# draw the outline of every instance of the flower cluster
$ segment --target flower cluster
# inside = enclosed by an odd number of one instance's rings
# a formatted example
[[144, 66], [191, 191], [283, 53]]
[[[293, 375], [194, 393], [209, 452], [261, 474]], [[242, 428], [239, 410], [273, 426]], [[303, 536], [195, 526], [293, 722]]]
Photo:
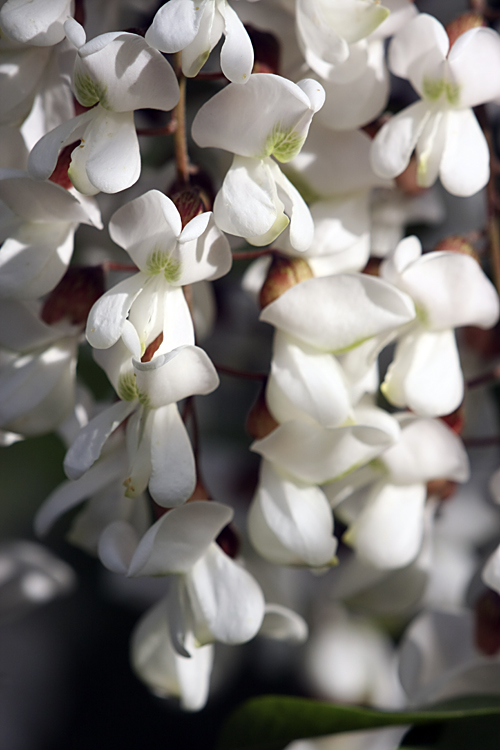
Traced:
[[[475, 473], [461, 433], [491, 409], [486, 399], [473, 404], [464, 382], [480, 383], [481, 355], [497, 350], [499, 237], [495, 144], [485, 104], [500, 101], [500, 34], [475, 13], [460, 17], [447, 28], [407, 0], [352, 0], [240, 1], [235, 9], [225, 0], [169, 0], [159, 10], [146, 3], [136, 18], [147, 27], [119, 30], [133, 11], [114, 1], [105, 20], [90, 2], [5, 0], [0, 10], [0, 442], [6, 452], [13, 443], [56, 432], [66, 445], [65, 480], [45, 498], [35, 518], [36, 532], [43, 537], [63, 514], [81, 505], [71, 522], [68, 540], [99, 558], [114, 580], [161, 578], [167, 584], [133, 630], [131, 656], [134, 671], [156, 695], [179, 698], [182, 708], [199, 711], [208, 699], [215, 642], [236, 646], [261, 635], [297, 643], [307, 639], [309, 614], [313, 633], [305, 658], [309, 687], [331, 698], [391, 707], [459, 694], [455, 662], [412, 674], [411, 649], [431, 665], [442, 617], [471, 641], [467, 601], [500, 595], [500, 553], [497, 516], [484, 500], [473, 507]], [[262, 458], [245, 522], [242, 499], [233, 488], [218, 489], [209, 461], [200, 455], [233, 406], [219, 386], [219, 372], [262, 380], [262, 390], [247, 419], [252, 451]], [[241, 314], [258, 299], [262, 326], [234, 339], [215, 324], [215, 299], [232, 304], [227, 277], [235, 260], [253, 260], [243, 273]], [[321, 573], [300, 597], [270, 584], [286, 567]], [[392, 614], [406, 631], [399, 654], [401, 686], [395, 672], [396, 655], [389, 637], [367, 617]], [[92, 373], [104, 372], [111, 386], [107, 400], [95, 400], [80, 355]], [[463, 231], [455, 201], [475, 195], [483, 207]], [[472, 647], [462, 683], [473, 691], [477, 664], [492, 674]], [[389, 73], [410, 82], [420, 100], [404, 86], [392, 99]], [[52, 563], [41, 556], [32, 563], [52, 582]], [[410, 229], [415, 222], [437, 225], [446, 218], [451, 230]], [[270, 325], [274, 330], [267, 372], [255, 372], [265, 359]], [[390, 748], [402, 734], [366, 736]], [[484, 587], [478, 595], [469, 583], [482, 565]], [[490, 519], [478, 530], [470, 520], [478, 512]], [[495, 501], [500, 495], [497, 473], [490, 483]], [[69, 589], [70, 573], [54, 591]], [[12, 547], [10, 554], [19, 568], [19, 548]]]

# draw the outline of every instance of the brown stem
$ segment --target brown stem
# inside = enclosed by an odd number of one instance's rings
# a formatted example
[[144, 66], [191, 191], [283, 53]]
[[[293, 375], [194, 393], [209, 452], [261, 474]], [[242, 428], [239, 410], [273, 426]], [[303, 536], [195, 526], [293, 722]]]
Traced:
[[254, 259], [268, 255], [272, 255], [274, 252], [274, 250], [267, 248], [267, 249], [251, 251], [233, 252], [232, 256], [234, 260], [250, 260]]
[[177, 178], [179, 182], [189, 186], [190, 176], [190, 169], [187, 145], [186, 120], [186, 79], [181, 70], [181, 53], [176, 53], [176, 67], [179, 71], [179, 82], [180, 96], [179, 101], [174, 111], [174, 118], [176, 119], [177, 125], [174, 136], [175, 148], [175, 155], [177, 170]]
[[[496, 187], [496, 178], [495, 169], [490, 170], [490, 176], [487, 187], [488, 215], [488, 222], [487, 229], [489, 240], [493, 278], [497, 292], [500, 292], [500, 233], [498, 219], [498, 215], [500, 212], [500, 202]], [[489, 124], [485, 106], [476, 107], [476, 113], [488, 145], [490, 159], [490, 163], [494, 163], [496, 160], [495, 150], [491, 128]]]
[[122, 264], [109, 261], [105, 261], [102, 265], [104, 271], [107, 272], [113, 271], [130, 272], [136, 272], [140, 271], [138, 267], [132, 264]]
[[156, 136], [171, 135], [175, 133], [177, 128], [177, 122], [176, 118], [173, 114], [170, 120], [166, 125], [160, 127], [154, 128], [140, 128], [136, 131], [138, 136]]
[[263, 373], [253, 372], [241, 370], [227, 366], [222, 365], [215, 363], [213, 363], [217, 371], [223, 374], [244, 379], [247, 379], [259, 381], [265, 381], [268, 377], [268, 373]]
[[500, 379], [500, 365], [488, 372], [467, 381], [467, 388], [469, 389], [481, 386]]
[[500, 435], [495, 435], [491, 436], [475, 437], [467, 438], [463, 438], [464, 445], [468, 448], [485, 447], [497, 445], [500, 445]]

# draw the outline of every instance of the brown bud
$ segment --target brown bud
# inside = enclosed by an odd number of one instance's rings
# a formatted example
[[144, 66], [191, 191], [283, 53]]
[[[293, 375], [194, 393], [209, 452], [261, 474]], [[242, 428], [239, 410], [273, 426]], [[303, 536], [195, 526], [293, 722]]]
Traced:
[[441, 419], [456, 435], [461, 435], [463, 430], [465, 419], [465, 411], [462, 403], [454, 412], [453, 412], [448, 415], [441, 417]]
[[479, 12], [468, 12], [462, 15], [461, 15], [455, 19], [446, 26], [446, 31], [449, 37], [450, 47], [454, 44], [458, 37], [470, 29], [487, 26], [485, 20]]
[[280, 59], [281, 55], [280, 44], [277, 38], [271, 33], [259, 30], [250, 25], [245, 25], [246, 30], [251, 40], [254, 51], [254, 62], [253, 73], [265, 73], [278, 74], [280, 67]]
[[72, 266], [68, 269], [60, 282], [46, 298], [41, 311], [41, 318], [45, 323], [52, 325], [62, 320], [66, 320], [73, 325], [85, 325], [90, 310], [94, 303], [105, 292], [104, 273], [101, 266], [85, 267]]
[[447, 251], [471, 256], [475, 260], [479, 263], [479, 257], [471, 243], [461, 236], [457, 235], [452, 235], [445, 238], [438, 243], [434, 249], [436, 251]]
[[477, 601], [475, 605], [475, 641], [477, 646], [481, 652], [489, 656], [497, 654], [500, 649], [500, 598], [499, 594], [491, 590], [487, 590]]
[[373, 257], [370, 257], [364, 269], [363, 268], [363, 273], [374, 276], [379, 276], [379, 272], [382, 259]]
[[265, 395], [265, 383], [259, 393], [256, 400], [251, 409], [247, 418], [245, 428], [252, 438], [257, 439], [262, 439], [278, 427], [278, 423], [271, 414], [267, 406]]
[[451, 498], [455, 493], [457, 488], [457, 484], [451, 480], [443, 479], [435, 479], [437, 480], [432, 480], [427, 483], [427, 491], [429, 496], [437, 497], [441, 501], [445, 501]]
[[216, 542], [226, 555], [233, 559], [237, 557], [240, 546], [240, 539], [232, 524], [230, 524], [224, 527], [216, 539]]
[[406, 169], [399, 175], [395, 179], [397, 187], [404, 193], [411, 196], [415, 196], [423, 193], [429, 189], [418, 185], [417, 181], [418, 165], [417, 158], [413, 154]]
[[72, 188], [73, 186], [68, 176], [68, 170], [70, 166], [72, 153], [79, 144], [81, 142], [78, 140], [62, 149], [59, 155], [55, 169], [49, 178], [49, 180], [61, 186], [66, 189]]
[[471, 326], [466, 327], [462, 330], [461, 335], [463, 339], [469, 347], [485, 359], [500, 356], [500, 326], [498, 323], [494, 328], [486, 330]]
[[391, 119], [391, 115], [388, 113], [386, 113], [361, 128], [364, 133], [372, 139], [374, 139], [376, 135], [386, 122], [387, 122]]
[[171, 199], [176, 206], [180, 214], [183, 228], [196, 216], [203, 213], [206, 209], [198, 189], [189, 187], [181, 191], [170, 194]]
[[299, 283], [314, 277], [311, 268], [305, 260], [301, 258], [290, 258], [274, 253], [272, 262], [268, 272], [266, 280], [260, 292], [259, 300], [261, 308], [264, 308], [280, 296], [289, 289]]

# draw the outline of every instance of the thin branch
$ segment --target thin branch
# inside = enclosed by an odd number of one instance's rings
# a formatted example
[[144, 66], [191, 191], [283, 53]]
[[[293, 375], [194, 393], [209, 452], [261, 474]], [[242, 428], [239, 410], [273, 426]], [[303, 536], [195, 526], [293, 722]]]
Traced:
[[466, 384], [468, 389], [479, 387], [490, 383], [496, 380], [500, 380], [500, 365], [499, 365], [493, 369], [493, 370], [471, 379]]
[[178, 125], [176, 117], [172, 115], [170, 121], [165, 125], [160, 127], [154, 128], [140, 128], [136, 131], [138, 136], [166, 136], [171, 135], [175, 133]]
[[175, 149], [175, 155], [177, 170], [177, 177], [180, 182], [188, 186], [190, 179], [190, 168], [187, 144], [186, 121], [186, 79], [181, 70], [181, 53], [176, 53], [176, 69], [179, 70], [179, 84], [180, 96], [179, 101], [174, 110], [174, 118], [176, 119], [177, 125], [174, 135]]
[[500, 435], [494, 435], [492, 436], [475, 437], [467, 438], [463, 438], [464, 445], [468, 448], [473, 448], [486, 447], [491, 446], [500, 445]]
[[267, 249], [251, 251], [247, 251], [233, 252], [232, 256], [234, 260], [250, 260], [254, 259], [268, 255], [272, 255], [275, 251], [272, 249], [267, 248]]
[[224, 375], [263, 382], [268, 378], [268, 373], [263, 373], [253, 372], [241, 370], [227, 366], [222, 365], [215, 363], [213, 363], [217, 371]]

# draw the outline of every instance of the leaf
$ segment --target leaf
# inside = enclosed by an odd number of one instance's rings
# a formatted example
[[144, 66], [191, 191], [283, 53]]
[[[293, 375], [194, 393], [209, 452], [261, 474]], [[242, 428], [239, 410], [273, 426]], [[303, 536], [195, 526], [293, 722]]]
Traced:
[[500, 714], [500, 696], [478, 696], [429, 707], [424, 710], [405, 712], [389, 712], [357, 707], [340, 706], [302, 698], [270, 695], [251, 699], [238, 708], [230, 715], [223, 727], [216, 750], [282, 750], [291, 742], [298, 739], [317, 737], [336, 733], [408, 724], [421, 725], [467, 718]]

